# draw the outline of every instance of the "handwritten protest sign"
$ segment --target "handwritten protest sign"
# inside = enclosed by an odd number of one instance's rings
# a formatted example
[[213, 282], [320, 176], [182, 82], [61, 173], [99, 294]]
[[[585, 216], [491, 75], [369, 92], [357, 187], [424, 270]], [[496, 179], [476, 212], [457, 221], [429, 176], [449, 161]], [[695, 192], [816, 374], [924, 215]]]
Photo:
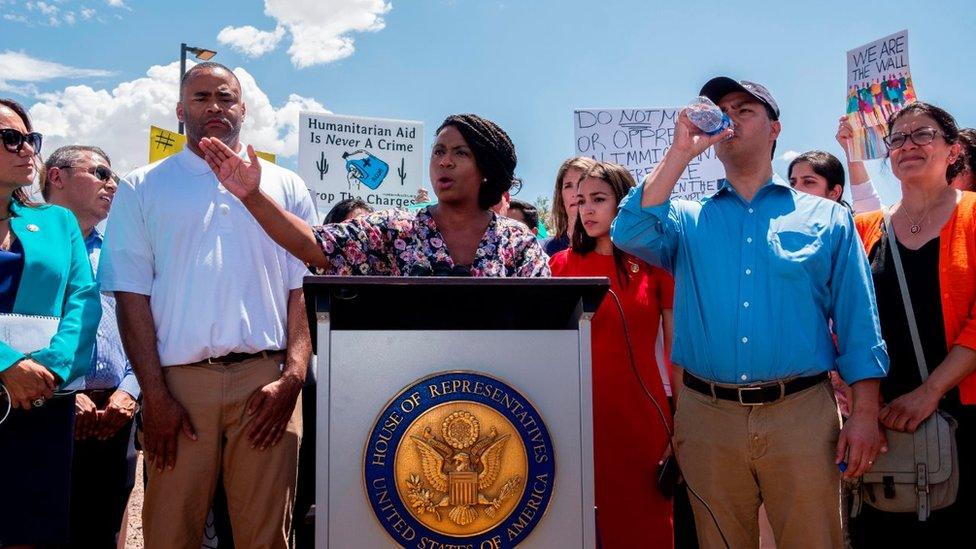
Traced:
[[[152, 163], [167, 157], [183, 150], [186, 142], [186, 136], [155, 126], [150, 126], [149, 153], [149, 162]], [[270, 153], [259, 151], [255, 151], [258, 157], [276, 164], [276, 155]]]
[[407, 207], [413, 203], [415, 195], [423, 180], [423, 126], [422, 122], [346, 116], [302, 111], [300, 118], [299, 172], [315, 196], [320, 215], [324, 216], [337, 202], [351, 198], [360, 198], [377, 209]]
[[847, 52], [847, 115], [855, 134], [848, 155], [854, 160], [883, 158], [888, 153], [883, 141], [887, 134], [886, 121], [890, 115], [917, 99], [909, 67], [908, 42], [908, 31], [904, 30]]
[[[613, 162], [625, 166], [633, 175], [639, 185], [661, 160], [673, 141], [675, 123], [680, 108], [646, 108], [641, 109], [579, 109], [574, 112], [574, 125], [577, 155], [591, 157], [599, 161]], [[724, 177], [724, 169], [711, 148], [692, 161], [682, 174], [671, 196], [675, 198], [697, 199], [714, 193], [718, 187], [718, 180]]]

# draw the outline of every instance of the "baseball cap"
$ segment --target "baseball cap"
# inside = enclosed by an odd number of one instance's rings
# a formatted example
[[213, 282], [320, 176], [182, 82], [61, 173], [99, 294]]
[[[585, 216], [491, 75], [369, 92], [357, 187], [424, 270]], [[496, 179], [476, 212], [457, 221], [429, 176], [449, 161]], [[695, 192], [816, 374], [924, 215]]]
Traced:
[[780, 115], [779, 107], [769, 90], [763, 85], [745, 80], [737, 81], [728, 77], [722, 76], [713, 78], [701, 88], [700, 95], [707, 97], [717, 104], [727, 94], [738, 91], [746, 93], [765, 106], [771, 115], [773, 120], [778, 120]]

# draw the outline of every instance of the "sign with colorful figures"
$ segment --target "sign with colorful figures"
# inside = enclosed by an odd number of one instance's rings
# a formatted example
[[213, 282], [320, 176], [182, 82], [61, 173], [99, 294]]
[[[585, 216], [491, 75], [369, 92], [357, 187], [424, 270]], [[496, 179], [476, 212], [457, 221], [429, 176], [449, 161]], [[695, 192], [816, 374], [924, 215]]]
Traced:
[[[579, 109], [574, 112], [575, 147], [577, 155], [591, 157], [599, 161], [610, 162], [625, 166], [632, 173], [638, 185], [656, 167], [672, 144], [679, 108], [651, 108], [617, 109]], [[672, 197], [694, 200], [717, 192], [719, 180], [724, 177], [724, 169], [712, 147], [691, 161], [673, 190]]]
[[887, 119], [895, 112], [917, 99], [909, 67], [908, 42], [908, 31], [904, 30], [847, 52], [847, 115], [855, 135], [848, 156], [853, 160], [881, 159], [888, 154], [883, 140], [887, 135]]
[[416, 193], [423, 183], [423, 122], [347, 116], [302, 111], [300, 120], [299, 172], [315, 197], [320, 216], [324, 217], [336, 203], [351, 198], [360, 198], [376, 209], [405, 208], [413, 204]]

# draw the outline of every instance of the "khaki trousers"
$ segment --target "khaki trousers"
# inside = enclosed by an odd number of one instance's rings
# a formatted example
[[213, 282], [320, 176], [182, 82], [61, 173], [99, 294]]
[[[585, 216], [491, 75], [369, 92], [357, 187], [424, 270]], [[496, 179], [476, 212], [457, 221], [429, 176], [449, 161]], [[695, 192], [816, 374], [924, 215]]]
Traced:
[[243, 549], [287, 547], [297, 474], [297, 462], [302, 430], [302, 414], [300, 397], [288, 424], [286, 433], [276, 445], [263, 451], [253, 449], [247, 436], [251, 418], [246, 411], [246, 400], [259, 388], [280, 378], [282, 354], [275, 354], [234, 364], [211, 364], [206, 362], [163, 368], [165, 380], [174, 398], [186, 409], [199, 439], [193, 442], [180, 433], [178, 437], [177, 456], [174, 469], [160, 472], [149, 465], [143, 513], [145, 548], [150, 549], [200, 549], [203, 538], [206, 517], [211, 506], [218, 476], [222, 472], [235, 546]]
[[679, 394], [675, 419], [676, 456], [688, 485], [709, 505], [711, 512], [691, 494], [699, 542], [703, 548], [726, 548], [716, 524], [732, 549], [759, 547], [758, 509], [761, 503], [765, 504], [777, 547], [785, 548], [836, 548], [844, 545], [841, 517], [840, 473], [834, 462], [840, 427], [840, 417], [830, 384], [826, 382], [788, 396], [780, 402], [758, 406], [744, 406], [736, 402], [712, 398], [683, 386]]

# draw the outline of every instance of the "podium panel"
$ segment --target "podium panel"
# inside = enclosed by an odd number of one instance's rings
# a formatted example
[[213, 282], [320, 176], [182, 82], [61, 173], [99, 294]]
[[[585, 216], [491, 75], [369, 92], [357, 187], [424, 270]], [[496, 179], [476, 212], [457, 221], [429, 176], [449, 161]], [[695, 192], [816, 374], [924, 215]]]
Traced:
[[[345, 321], [346, 330], [330, 300], [319, 299], [311, 305], [316, 309], [317, 384], [316, 547], [502, 548], [595, 547], [589, 314], [585, 310], [599, 301], [576, 307], [575, 322], [563, 323], [566, 329], [551, 329], [552, 319], [541, 322], [548, 329], [531, 329], [522, 318], [517, 329], [444, 329], [453, 313], [430, 309], [432, 329], [399, 329], [384, 320], [371, 329], [368, 320]], [[323, 288], [306, 289], [309, 299], [325, 291], [348, 298], [351, 294], [335, 280]], [[394, 306], [386, 314], [397, 314]]]

